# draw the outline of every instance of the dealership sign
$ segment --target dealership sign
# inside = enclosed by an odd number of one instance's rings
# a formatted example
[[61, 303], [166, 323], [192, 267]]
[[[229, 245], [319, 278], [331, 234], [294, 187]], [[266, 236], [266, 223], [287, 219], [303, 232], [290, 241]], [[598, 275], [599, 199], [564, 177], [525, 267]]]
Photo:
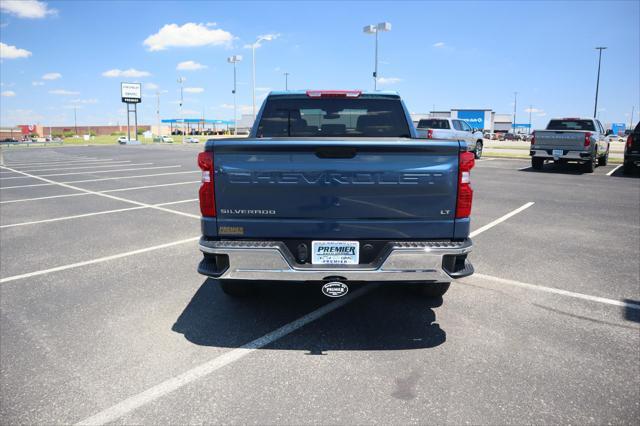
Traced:
[[459, 110], [457, 113], [457, 117], [462, 120], [468, 123], [470, 127], [478, 129], [484, 129], [485, 115], [485, 111], [481, 110]]
[[121, 85], [121, 94], [122, 102], [127, 103], [141, 103], [141, 83], [126, 83], [122, 82]]
[[617, 135], [624, 135], [624, 133], [626, 129], [626, 124], [624, 123], [613, 123], [611, 124], [612, 134]]

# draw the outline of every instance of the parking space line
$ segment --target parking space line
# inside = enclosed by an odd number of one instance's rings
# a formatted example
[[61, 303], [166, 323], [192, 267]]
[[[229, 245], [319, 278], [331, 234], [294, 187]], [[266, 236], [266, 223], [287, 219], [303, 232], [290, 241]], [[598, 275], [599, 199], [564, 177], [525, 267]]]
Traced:
[[185, 239], [145, 248], [103, 257], [71, 264], [61, 266], [13, 276], [0, 279], [0, 283], [4, 283], [26, 278], [29, 278], [54, 272], [57, 272], [80, 267], [104, 262], [153, 251], [161, 249], [175, 246], [199, 240], [200, 237], [193, 237]]
[[266, 346], [317, 320], [369, 292], [376, 286], [368, 285], [329, 303], [279, 328], [237, 348], [229, 351], [181, 374], [166, 380], [142, 392], [77, 423], [79, 425], [102, 425], [116, 420], [139, 408], [164, 396], [190, 383], [205, 377], [218, 370], [243, 358], [257, 350]]
[[621, 167], [622, 167], [622, 164], [619, 165], [607, 173], [606, 176], [610, 176]]
[[62, 160], [51, 161], [39, 162], [26, 162], [18, 163], [4, 164], [5, 166], [12, 167], [25, 167], [34, 166], [36, 167], [52, 165], [59, 165], [81, 163], [95, 163], [113, 161], [112, 157], [107, 159], [84, 159]]
[[576, 298], [584, 300], [617, 306], [636, 310], [640, 310], [640, 304], [628, 302], [612, 299], [584, 294], [560, 289], [533, 284], [526, 283], [518, 281], [496, 277], [483, 274], [476, 273], [467, 279], [472, 279], [475, 277], [504, 284], [550, 293]]
[[501, 223], [519, 213], [525, 210], [535, 204], [534, 202], [528, 202], [522, 206], [510, 212], [482, 227], [470, 233], [470, 237], [473, 237]]
[[[60, 167], [40, 169], [20, 169], [21, 171], [28, 172], [58, 171], [59, 170], [76, 170], [81, 169], [102, 168], [124, 166], [150, 165], [155, 163], [133, 163], [129, 160], [121, 160], [123, 161], [118, 161], [99, 163], [92, 165], [84, 165], [84, 163], [79, 163], [80, 167], [74, 166], [68, 167], [68, 165], [65, 167]], [[14, 173], [12, 172], [0, 172], [1, 173]]]
[[[79, 183], [94, 182], [116, 180], [128, 179], [133, 178], [150, 177], [161, 176], [173, 175], [195, 173], [202, 173], [199, 171], [184, 171], [180, 172], [175, 172], [155, 174], [124, 176], [106, 178], [102, 178], [83, 180], [69, 181], [61, 182], [57, 182], [62, 184]], [[37, 187], [54, 185], [57, 183], [45, 183], [41, 184], [33, 184], [21, 185], [5, 187], [0, 186], [0, 190], [5, 189], [9, 189], [31, 187]]]
[[[0, 181], [3, 181], [13, 179], [27, 178], [32, 176], [41, 177], [53, 177], [75, 175], [91, 174], [110, 173], [130, 171], [146, 170], [161, 169], [174, 168], [178, 168], [183, 167], [180, 165], [173, 165], [169, 166], [161, 166], [149, 167], [133, 168], [123, 169], [107, 170], [91, 171], [81, 172], [61, 173], [53, 174], [37, 175], [21, 176], [17, 176], [2, 178], [0, 176]], [[24, 173], [24, 172], [14, 169], [17, 173]]]
[[[101, 193], [122, 192], [126, 191], [144, 189], [161, 187], [182, 185], [200, 183], [200, 181], [188, 181], [186, 182], [180, 182], [164, 184], [151, 185], [134, 187], [126, 188], [122, 188], [100, 191], [96, 191]], [[7, 204], [12, 203], [34, 201], [68, 197], [83, 196], [93, 195], [94, 194], [83, 192], [79, 192], [81, 193], [66, 194], [22, 199], [0, 201], [0, 204]]]
[[1, 225], [0, 229], [22, 226], [46, 223], [70, 220], [100, 215], [110, 214], [135, 210], [151, 208], [152, 207], [159, 207], [183, 203], [198, 201], [197, 197], [196, 199], [192, 199], [156, 204], [154, 204], [149, 207], [145, 206], [140, 206], [125, 208], [110, 210], [88, 213], [69, 216], [32, 221], [5, 225]]
[[192, 218], [200, 219], [200, 216], [161, 207], [154, 206], [149, 204], [123, 198], [82, 188], [51, 180], [41, 176], [37, 176], [15, 170], [5, 166], [0, 166], [0, 168], [16, 171], [24, 175], [52, 184], [61, 186], [66, 188], [89, 193], [103, 197], [125, 202], [140, 206], [145, 206], [149, 208], [155, 209]]

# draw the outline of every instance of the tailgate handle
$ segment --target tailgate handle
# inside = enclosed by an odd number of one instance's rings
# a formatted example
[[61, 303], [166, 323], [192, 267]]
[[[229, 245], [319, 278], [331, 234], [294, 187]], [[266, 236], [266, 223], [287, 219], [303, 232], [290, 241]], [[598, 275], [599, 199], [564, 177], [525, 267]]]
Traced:
[[318, 158], [325, 159], [347, 159], [354, 158], [357, 153], [356, 148], [352, 147], [321, 147], [316, 149], [315, 153]]

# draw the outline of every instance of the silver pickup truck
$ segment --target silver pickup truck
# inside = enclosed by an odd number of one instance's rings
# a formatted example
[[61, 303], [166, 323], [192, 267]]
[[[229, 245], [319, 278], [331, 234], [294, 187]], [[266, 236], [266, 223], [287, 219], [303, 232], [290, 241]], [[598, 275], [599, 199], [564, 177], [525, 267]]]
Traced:
[[533, 169], [542, 169], [546, 160], [552, 160], [561, 164], [569, 162], [577, 162], [581, 164], [585, 172], [592, 173], [596, 165], [603, 166], [607, 164], [609, 153], [609, 143], [605, 136], [605, 131], [599, 120], [591, 118], [555, 118], [550, 120], [545, 130], [536, 130], [531, 141], [530, 155]]

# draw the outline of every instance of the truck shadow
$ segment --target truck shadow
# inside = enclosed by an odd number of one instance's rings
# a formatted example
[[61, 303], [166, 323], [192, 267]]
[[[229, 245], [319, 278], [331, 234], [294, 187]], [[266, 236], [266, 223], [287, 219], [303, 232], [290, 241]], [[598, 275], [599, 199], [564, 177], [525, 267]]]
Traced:
[[528, 172], [544, 174], [545, 173], [552, 174], [556, 174], [579, 175], [586, 174], [582, 169], [581, 165], [577, 163], [558, 164], [551, 162], [545, 164], [542, 170], [537, 170], [532, 167], [524, 168], [518, 171], [524, 172]]
[[[310, 355], [325, 355], [327, 351], [344, 350], [401, 350], [430, 348], [446, 342], [446, 334], [436, 322], [435, 308], [441, 304], [442, 300], [430, 301], [415, 294], [403, 287], [386, 285], [379, 287], [292, 333], [268, 345], [268, 349], [301, 350]], [[193, 297], [172, 327], [172, 331], [182, 334], [189, 341], [197, 345], [235, 348], [243, 345], [293, 321], [332, 301], [321, 294], [319, 286], [308, 284], [289, 284], [271, 283], [259, 286], [255, 296], [242, 299], [234, 299], [224, 294], [216, 280], [207, 279]]]

